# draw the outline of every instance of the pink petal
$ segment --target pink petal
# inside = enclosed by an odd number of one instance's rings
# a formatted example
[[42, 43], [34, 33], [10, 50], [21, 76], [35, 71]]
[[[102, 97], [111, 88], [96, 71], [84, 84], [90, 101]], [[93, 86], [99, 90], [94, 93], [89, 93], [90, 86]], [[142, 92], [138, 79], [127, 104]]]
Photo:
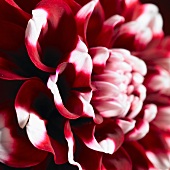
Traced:
[[127, 119], [128, 120], [124, 119], [126, 120], [122, 119], [118, 119], [117, 118], [116, 123], [122, 130], [124, 134], [125, 134], [131, 130], [135, 127], [135, 123], [136, 121], [132, 119], [133, 120]]
[[144, 106], [141, 113], [138, 115], [143, 118], [141, 119], [147, 120], [145, 121], [150, 122], [154, 120], [157, 114], [157, 106], [154, 104], [148, 104], [144, 105]]
[[46, 128], [46, 121], [41, 119], [39, 116], [33, 113], [30, 113], [29, 115], [29, 119], [27, 124], [26, 127], [27, 134], [30, 141], [35, 147], [41, 150], [42, 150], [53, 153], [54, 155], [54, 151], [51, 145], [49, 136], [48, 136]]
[[91, 48], [89, 51], [90, 55], [92, 56], [93, 68], [94, 73], [98, 73], [96, 74], [102, 73], [106, 64], [107, 59], [108, 59], [110, 54], [109, 53], [108, 49], [104, 47], [97, 47], [95, 48]]
[[138, 140], [144, 137], [149, 131], [149, 124], [148, 122], [143, 120], [144, 119], [137, 119], [135, 125], [134, 129], [133, 129], [129, 132], [126, 134], [126, 140]]

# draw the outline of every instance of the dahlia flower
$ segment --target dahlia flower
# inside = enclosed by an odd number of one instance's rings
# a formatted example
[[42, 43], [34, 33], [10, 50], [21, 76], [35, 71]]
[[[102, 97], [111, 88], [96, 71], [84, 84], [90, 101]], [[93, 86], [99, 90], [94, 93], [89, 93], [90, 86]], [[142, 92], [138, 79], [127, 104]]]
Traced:
[[0, 169], [28, 169], [32, 170], [63, 169], [96, 170], [168, 170], [170, 166], [170, 127], [169, 123], [170, 95], [170, 64], [169, 51], [170, 37], [165, 37], [162, 29], [163, 21], [158, 9], [154, 4], [143, 4], [137, 0], [111, 0], [107, 1], [101, 0], [37, 0], [33, 1], [7, 0], [1, 0], [0, 21], [1, 25], [0, 30], [0, 97]]

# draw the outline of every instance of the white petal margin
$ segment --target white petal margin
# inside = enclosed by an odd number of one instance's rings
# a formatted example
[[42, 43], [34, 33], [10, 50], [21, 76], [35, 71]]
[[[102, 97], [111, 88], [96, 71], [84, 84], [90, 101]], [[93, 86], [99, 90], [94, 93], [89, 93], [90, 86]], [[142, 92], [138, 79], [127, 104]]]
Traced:
[[12, 148], [12, 146], [14, 142], [13, 138], [12, 138], [10, 133], [10, 129], [5, 127], [5, 125], [4, 116], [0, 115], [0, 162], [4, 162], [4, 160], [6, 161], [8, 160], [10, 156], [9, 153], [11, 152]]
[[74, 140], [73, 135], [71, 131], [71, 128], [68, 120], [65, 124], [64, 131], [65, 137], [67, 141], [68, 145], [68, 160], [70, 164], [75, 165], [80, 169], [78, 170], [83, 170], [80, 164], [79, 163], [74, 161], [73, 149], [74, 147]]
[[45, 125], [45, 121], [39, 118], [39, 116], [33, 113], [30, 113], [30, 117], [27, 126], [26, 124], [26, 129], [28, 136], [29, 139], [34, 146], [39, 149], [42, 150], [48, 151], [53, 153], [54, 155], [54, 151], [51, 145], [49, 137], [47, 134], [46, 126]]
[[18, 122], [20, 127], [23, 128], [25, 127], [29, 119], [30, 114], [27, 112], [29, 111], [27, 111], [23, 108], [19, 106], [15, 106], [17, 116]]
[[26, 29], [25, 36], [28, 40], [30, 44], [33, 44], [31, 45], [36, 46], [38, 39], [39, 36], [42, 28], [45, 27], [45, 26], [47, 22], [47, 18], [48, 14], [45, 10], [41, 9], [35, 9], [37, 10], [33, 10], [32, 13], [33, 17], [29, 21]]

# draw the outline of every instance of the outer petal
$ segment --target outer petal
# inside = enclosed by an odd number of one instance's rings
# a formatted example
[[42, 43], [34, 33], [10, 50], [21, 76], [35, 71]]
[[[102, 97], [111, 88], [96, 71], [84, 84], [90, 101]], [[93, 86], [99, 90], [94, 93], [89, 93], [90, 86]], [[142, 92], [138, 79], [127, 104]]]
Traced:
[[[86, 44], [91, 43], [92, 43], [93, 40], [91, 39], [94, 38], [95, 40], [96, 34], [97, 32], [98, 34], [102, 26], [102, 23], [104, 19], [104, 15], [102, 9], [98, 0], [93, 0], [88, 3], [81, 8], [76, 15], [75, 19], [76, 19], [77, 26], [78, 30], [78, 34], [83, 38], [83, 40]], [[94, 29], [96, 30], [94, 34], [94, 31], [90, 32], [92, 28], [92, 30]], [[91, 42], [87, 42], [87, 37], [90, 41]], [[89, 26], [89, 30], [88, 28]], [[88, 34], [88, 38], [87, 36]]]
[[73, 154], [74, 150], [73, 152], [75, 143], [74, 140], [73, 133], [72, 133], [70, 125], [68, 121], [65, 123], [65, 125], [64, 132], [66, 140], [67, 140], [68, 144], [68, 149], [69, 147], [68, 154], [68, 160], [70, 164], [76, 165], [79, 169], [79, 170], [83, 170], [82, 169], [81, 165], [77, 162], [74, 161], [74, 154], [73, 156], [74, 152]]
[[10, 23], [13, 23], [20, 26], [21, 27], [26, 28], [27, 23], [31, 16], [20, 8], [14, 0], [3, 0], [5, 1], [1, 1], [1, 7], [0, 16], [0, 20], [4, 20]]
[[123, 147], [122, 147], [117, 150], [119, 151], [117, 151], [113, 154], [112, 155], [106, 154], [103, 155], [102, 162], [103, 166], [103, 170], [108, 169], [123, 170], [131, 170], [132, 168], [133, 161], [132, 163], [131, 159], [127, 153], [124, 149]]
[[113, 16], [109, 18], [105, 21], [104, 22], [101, 30], [98, 37], [97, 38], [96, 42], [95, 42], [97, 46], [103, 46], [108, 48], [112, 48], [114, 42], [116, 38], [117, 33], [119, 29], [119, 25], [120, 27], [124, 22], [125, 21], [124, 17], [117, 15], [113, 15]]
[[[81, 140], [77, 139], [76, 143], [75, 154], [75, 161], [76, 161], [81, 165], [83, 169], [93, 170], [97, 170], [101, 169], [102, 159], [102, 153], [95, 151], [91, 149], [90, 149], [84, 145], [84, 144]], [[88, 157], [88, 162], [87, 160]]]
[[[29, 21], [27, 26], [25, 39], [26, 45], [30, 58], [35, 65], [40, 69], [44, 71], [50, 72], [54, 72], [56, 70], [52, 67], [56, 67], [56, 66], [60, 61], [65, 54], [66, 53], [71, 51], [74, 49], [77, 42], [76, 27], [71, 10], [67, 4], [63, 1], [57, 0], [52, 0], [50, 4], [47, 0], [42, 0], [37, 6], [35, 10], [33, 10], [33, 18]], [[65, 29], [69, 28], [69, 32], [68, 30], [63, 30], [64, 27]], [[50, 56], [50, 61], [49, 59]]]
[[162, 131], [154, 126], [151, 126], [150, 129], [149, 133], [144, 137], [146, 138], [141, 139], [140, 143], [141, 143], [145, 150], [146, 154], [148, 158], [153, 164], [157, 169], [166, 169], [170, 168], [169, 152], [169, 149], [165, 140], [164, 135], [164, 134], [160, 132]]
[[[85, 45], [80, 39], [75, 50], [73, 51], [68, 55], [66, 60], [57, 67], [55, 75], [51, 75], [47, 83], [48, 88], [50, 89], [54, 96], [54, 99], [56, 107], [63, 116], [70, 119], [75, 119], [82, 116], [95, 118], [93, 109], [90, 103], [91, 95], [91, 82], [92, 62], [90, 57], [87, 53], [87, 49]], [[66, 83], [67, 89], [60, 88], [60, 78], [63, 78]], [[62, 95], [62, 89], [67, 91], [63, 92], [63, 93], [67, 93], [67, 95]], [[70, 101], [72, 104], [74, 101], [74, 105], [69, 105]], [[76, 102], [76, 108], [75, 106], [74, 108], [75, 104]], [[66, 97], [66, 100], [63, 98]]]
[[85, 145], [91, 149], [102, 152], [111, 154], [117, 150], [121, 145], [123, 142], [124, 138], [122, 130], [116, 125], [115, 125], [113, 121], [104, 121], [100, 126], [100, 124], [96, 126], [94, 124], [90, 123], [78, 126], [73, 127], [73, 130], [78, 137], [82, 140]]
[[128, 153], [132, 161], [132, 163], [133, 169], [137, 170], [144, 169], [148, 169], [153, 168], [153, 166], [147, 157], [145, 153], [145, 151], [143, 147], [139, 143], [135, 141], [136, 142], [125, 142], [123, 146]]
[[75, 78], [73, 86], [74, 88], [85, 87], [89, 88], [91, 84], [91, 76], [93, 64], [92, 63], [91, 57], [88, 53], [88, 50], [85, 44], [79, 39], [78, 38], [78, 42], [75, 49], [67, 56], [66, 62], [71, 63], [74, 65], [76, 74], [76, 78]]
[[[53, 126], [53, 123], [51, 121], [51, 117], [57, 117], [57, 111], [53, 112], [55, 108], [55, 106], [52, 99], [51, 98], [52, 96], [50, 92], [42, 82], [38, 79], [30, 79], [23, 84], [18, 93], [16, 99], [15, 104], [15, 108], [17, 112], [17, 114], [18, 122], [21, 128], [25, 127], [26, 125], [26, 131], [28, 135], [29, 139], [34, 146], [39, 149], [42, 150], [53, 153], [55, 161], [55, 162], [59, 164], [64, 163], [67, 161], [67, 147], [66, 142], [61, 143], [57, 140], [53, 140], [53, 134], [51, 136], [52, 131], [50, 126]], [[55, 137], [59, 135], [61, 136], [60, 130], [57, 131], [59, 132], [54, 133]], [[53, 128], [57, 128], [54, 124]], [[61, 121], [56, 119], [55, 119], [55, 121]], [[25, 99], [25, 96], [27, 96], [27, 99]], [[52, 114], [56, 114], [56, 116], [54, 115]]]
[[47, 153], [43, 151], [37, 150], [30, 142], [26, 135], [25, 130], [20, 129], [17, 123], [17, 121], [14, 108], [11, 105], [11, 103], [6, 104], [4, 103], [1, 107], [0, 117], [1, 123], [1, 129], [0, 133], [1, 135], [0, 140], [1, 138], [0, 146], [0, 150], [1, 154], [0, 161], [10, 166], [17, 167], [26, 167], [35, 165], [44, 160], [44, 159], [47, 155]]
[[27, 79], [24, 77], [24, 73], [23, 70], [19, 68], [16, 64], [11, 61], [5, 58], [9, 58], [7, 57], [6, 56], [6, 55], [2, 53], [0, 53], [0, 74], [1, 72], [0, 77], [1, 79], [12, 80], [20, 80]]
[[[24, 28], [20, 26], [15, 23], [10, 22], [6, 21], [0, 20], [1, 27], [0, 28], [0, 35], [1, 39], [0, 44], [0, 48], [4, 50], [16, 50], [21, 47], [24, 43], [24, 32], [25, 32]], [[14, 15], [13, 13], [12, 15]]]

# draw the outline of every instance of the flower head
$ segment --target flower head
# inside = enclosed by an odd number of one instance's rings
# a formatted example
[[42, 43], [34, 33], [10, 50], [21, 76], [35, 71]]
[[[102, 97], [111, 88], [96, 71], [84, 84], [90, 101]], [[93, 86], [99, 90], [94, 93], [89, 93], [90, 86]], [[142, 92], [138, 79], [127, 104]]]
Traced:
[[169, 169], [170, 143], [169, 109], [170, 99], [169, 38], [165, 37], [162, 28], [162, 18], [156, 6], [152, 4], [143, 4], [136, 0], [74, 0], [38, 0], [32, 1], [6, 0], [1, 2], [0, 19], [0, 88], [0, 152], [0, 168], [4, 169], [8, 166], [16, 168], [27, 168], [31, 170], [40, 169], [68, 169], [103, 170], [107, 169], [124, 170], [136, 170], [143, 169], [152, 170]]

